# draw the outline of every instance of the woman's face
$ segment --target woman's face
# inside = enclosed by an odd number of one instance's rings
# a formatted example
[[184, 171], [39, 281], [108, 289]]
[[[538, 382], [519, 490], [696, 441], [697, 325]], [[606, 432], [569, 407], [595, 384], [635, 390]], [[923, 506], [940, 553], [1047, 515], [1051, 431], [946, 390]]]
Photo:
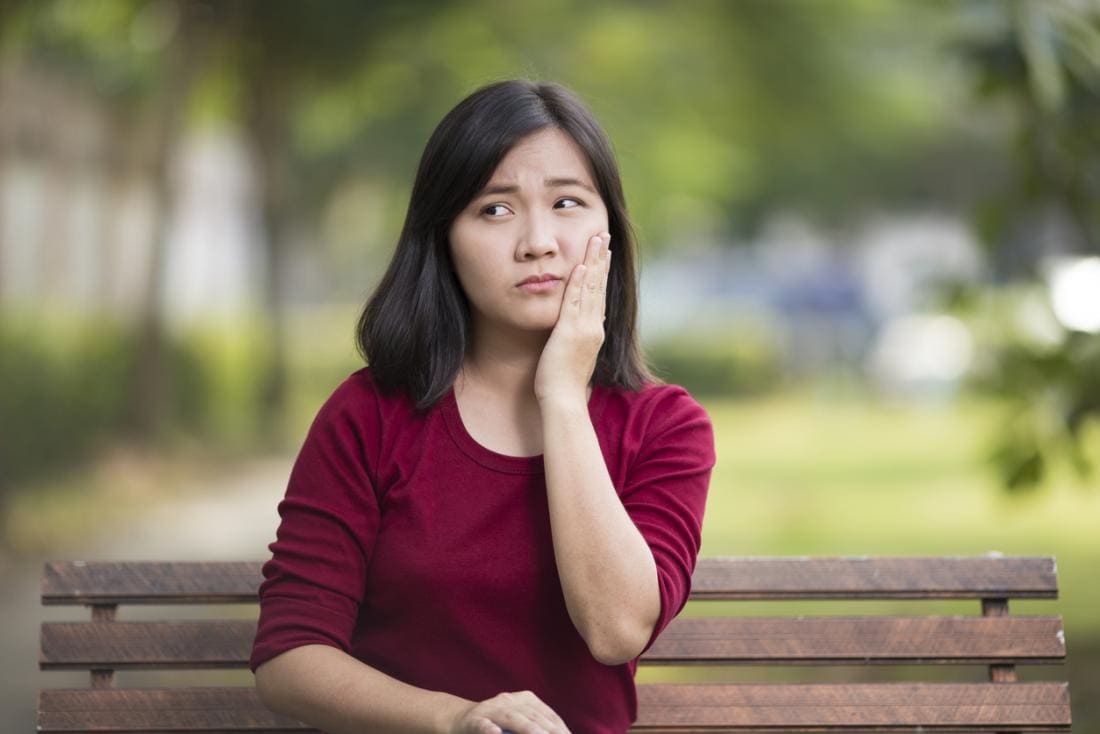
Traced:
[[[457, 276], [470, 304], [475, 331], [489, 327], [501, 327], [528, 331], [552, 329], [558, 318], [565, 285], [574, 267], [583, 262], [587, 241], [594, 235], [608, 230], [608, 214], [580, 148], [565, 132], [549, 126], [521, 140], [507, 153], [484, 188], [455, 219], [449, 233], [450, 250]], [[555, 280], [537, 287], [521, 287], [519, 283], [532, 276], [555, 276]]]

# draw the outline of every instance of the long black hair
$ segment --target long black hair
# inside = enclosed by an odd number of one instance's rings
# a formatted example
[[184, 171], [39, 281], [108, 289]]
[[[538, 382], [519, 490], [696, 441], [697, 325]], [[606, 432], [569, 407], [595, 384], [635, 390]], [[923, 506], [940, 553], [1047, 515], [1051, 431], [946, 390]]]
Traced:
[[429, 408], [448, 392], [457, 376], [470, 343], [470, 307], [451, 263], [448, 238], [452, 222], [489, 180], [499, 163], [520, 140], [546, 127], [555, 127], [571, 137], [586, 155], [608, 213], [610, 232], [615, 252], [608, 277], [605, 335], [592, 378], [596, 384], [639, 390], [645, 382], [660, 382], [647, 368], [637, 336], [637, 288], [635, 236], [627, 214], [618, 167], [608, 139], [590, 111], [570, 90], [556, 83], [509, 80], [486, 85], [464, 99], [444, 117], [430, 137], [419, 164], [403, 228], [390, 265], [362, 311], [357, 328], [357, 346], [383, 392], [404, 391], [421, 411]]

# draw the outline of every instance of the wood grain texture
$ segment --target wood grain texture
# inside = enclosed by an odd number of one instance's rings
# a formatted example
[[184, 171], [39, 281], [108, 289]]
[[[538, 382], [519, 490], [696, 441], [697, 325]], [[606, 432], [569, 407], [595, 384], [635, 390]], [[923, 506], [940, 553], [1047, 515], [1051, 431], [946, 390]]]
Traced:
[[271, 712], [261, 703], [255, 689], [239, 687], [221, 688], [138, 689], [92, 690], [78, 689], [50, 689], [40, 691], [38, 702], [38, 732], [158, 732], [315, 731], [298, 722]]
[[[677, 618], [642, 657], [642, 664], [767, 664], [964, 663], [969, 664], [1061, 662], [1066, 655], [1061, 617], [1020, 617], [991, 618], [971, 617]], [[39, 661], [41, 669], [190, 669], [246, 667], [256, 627], [249, 619], [169, 622], [44, 623], [41, 628]]]
[[969, 664], [1062, 662], [1066, 654], [1061, 617], [1006, 617], [998, 618], [929, 616], [923, 617], [708, 618], [682, 618], [672, 621], [643, 658], [643, 662], [670, 664], [698, 663], [703, 664], [927, 664], [940, 663]]
[[[693, 578], [692, 599], [967, 598], [1053, 598], [1057, 597], [1056, 568], [1052, 557], [1009, 557], [987, 556], [948, 558], [761, 558], [715, 557], [699, 559]], [[41, 590], [43, 604], [239, 603], [256, 602], [263, 562], [114, 562], [54, 561], [45, 563]]]
[[261, 562], [113, 562], [54, 561], [45, 563], [41, 585], [42, 605], [83, 604], [181, 604], [257, 603], [259, 586], [262, 581]]
[[632, 731], [643, 732], [788, 731], [1069, 731], [1070, 719], [1068, 691], [1065, 683], [975, 684], [960, 684], [692, 685], [648, 685], [639, 687], [639, 717]]
[[748, 558], [714, 557], [699, 559], [693, 578], [692, 597], [698, 599], [824, 599], [1003, 598], [1057, 598], [1056, 561], [1051, 557], [1013, 557], [985, 556], [950, 558]]
[[248, 620], [211, 620], [207, 621], [85, 623], [43, 623], [41, 627], [39, 664], [42, 670], [109, 668], [117, 670], [132, 669], [209, 669], [246, 667], [256, 631], [256, 622]]
[[[1070, 731], [1069, 701], [1065, 684], [1056, 683], [980, 684], [733, 685], [639, 685], [639, 718], [631, 731], [652, 734], [679, 732], [808, 731], [832, 732], [845, 731]], [[57, 689], [39, 693], [39, 732], [166, 731], [309, 731], [302, 725], [265, 710], [252, 688], [194, 688], [186, 689], [89, 690]]]

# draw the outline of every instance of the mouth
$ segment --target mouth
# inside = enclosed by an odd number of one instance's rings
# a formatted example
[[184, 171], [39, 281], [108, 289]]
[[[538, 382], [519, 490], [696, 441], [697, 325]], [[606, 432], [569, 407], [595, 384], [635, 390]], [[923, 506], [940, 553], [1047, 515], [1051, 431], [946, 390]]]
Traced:
[[539, 293], [550, 292], [556, 289], [561, 282], [561, 279], [554, 276], [541, 276], [527, 279], [516, 285], [520, 290], [527, 293]]

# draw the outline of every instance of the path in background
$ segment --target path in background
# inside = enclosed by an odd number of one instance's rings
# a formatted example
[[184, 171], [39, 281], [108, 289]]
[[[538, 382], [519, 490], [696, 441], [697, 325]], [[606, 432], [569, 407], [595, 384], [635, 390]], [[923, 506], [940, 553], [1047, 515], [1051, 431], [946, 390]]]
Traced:
[[[281, 457], [252, 461], [217, 486], [188, 487], [179, 496], [150, 507], [141, 520], [110, 526], [63, 551], [63, 557], [72, 559], [183, 560], [229, 559], [262, 560], [268, 556], [267, 544], [273, 541], [278, 518], [276, 507], [284, 492], [293, 458]], [[0, 565], [0, 670], [0, 734], [24, 734], [35, 730], [36, 691], [44, 687], [88, 687], [88, 673], [40, 672], [37, 666], [39, 625], [41, 621], [88, 620], [88, 612], [80, 607], [42, 607], [39, 600], [39, 581], [44, 557]]]

